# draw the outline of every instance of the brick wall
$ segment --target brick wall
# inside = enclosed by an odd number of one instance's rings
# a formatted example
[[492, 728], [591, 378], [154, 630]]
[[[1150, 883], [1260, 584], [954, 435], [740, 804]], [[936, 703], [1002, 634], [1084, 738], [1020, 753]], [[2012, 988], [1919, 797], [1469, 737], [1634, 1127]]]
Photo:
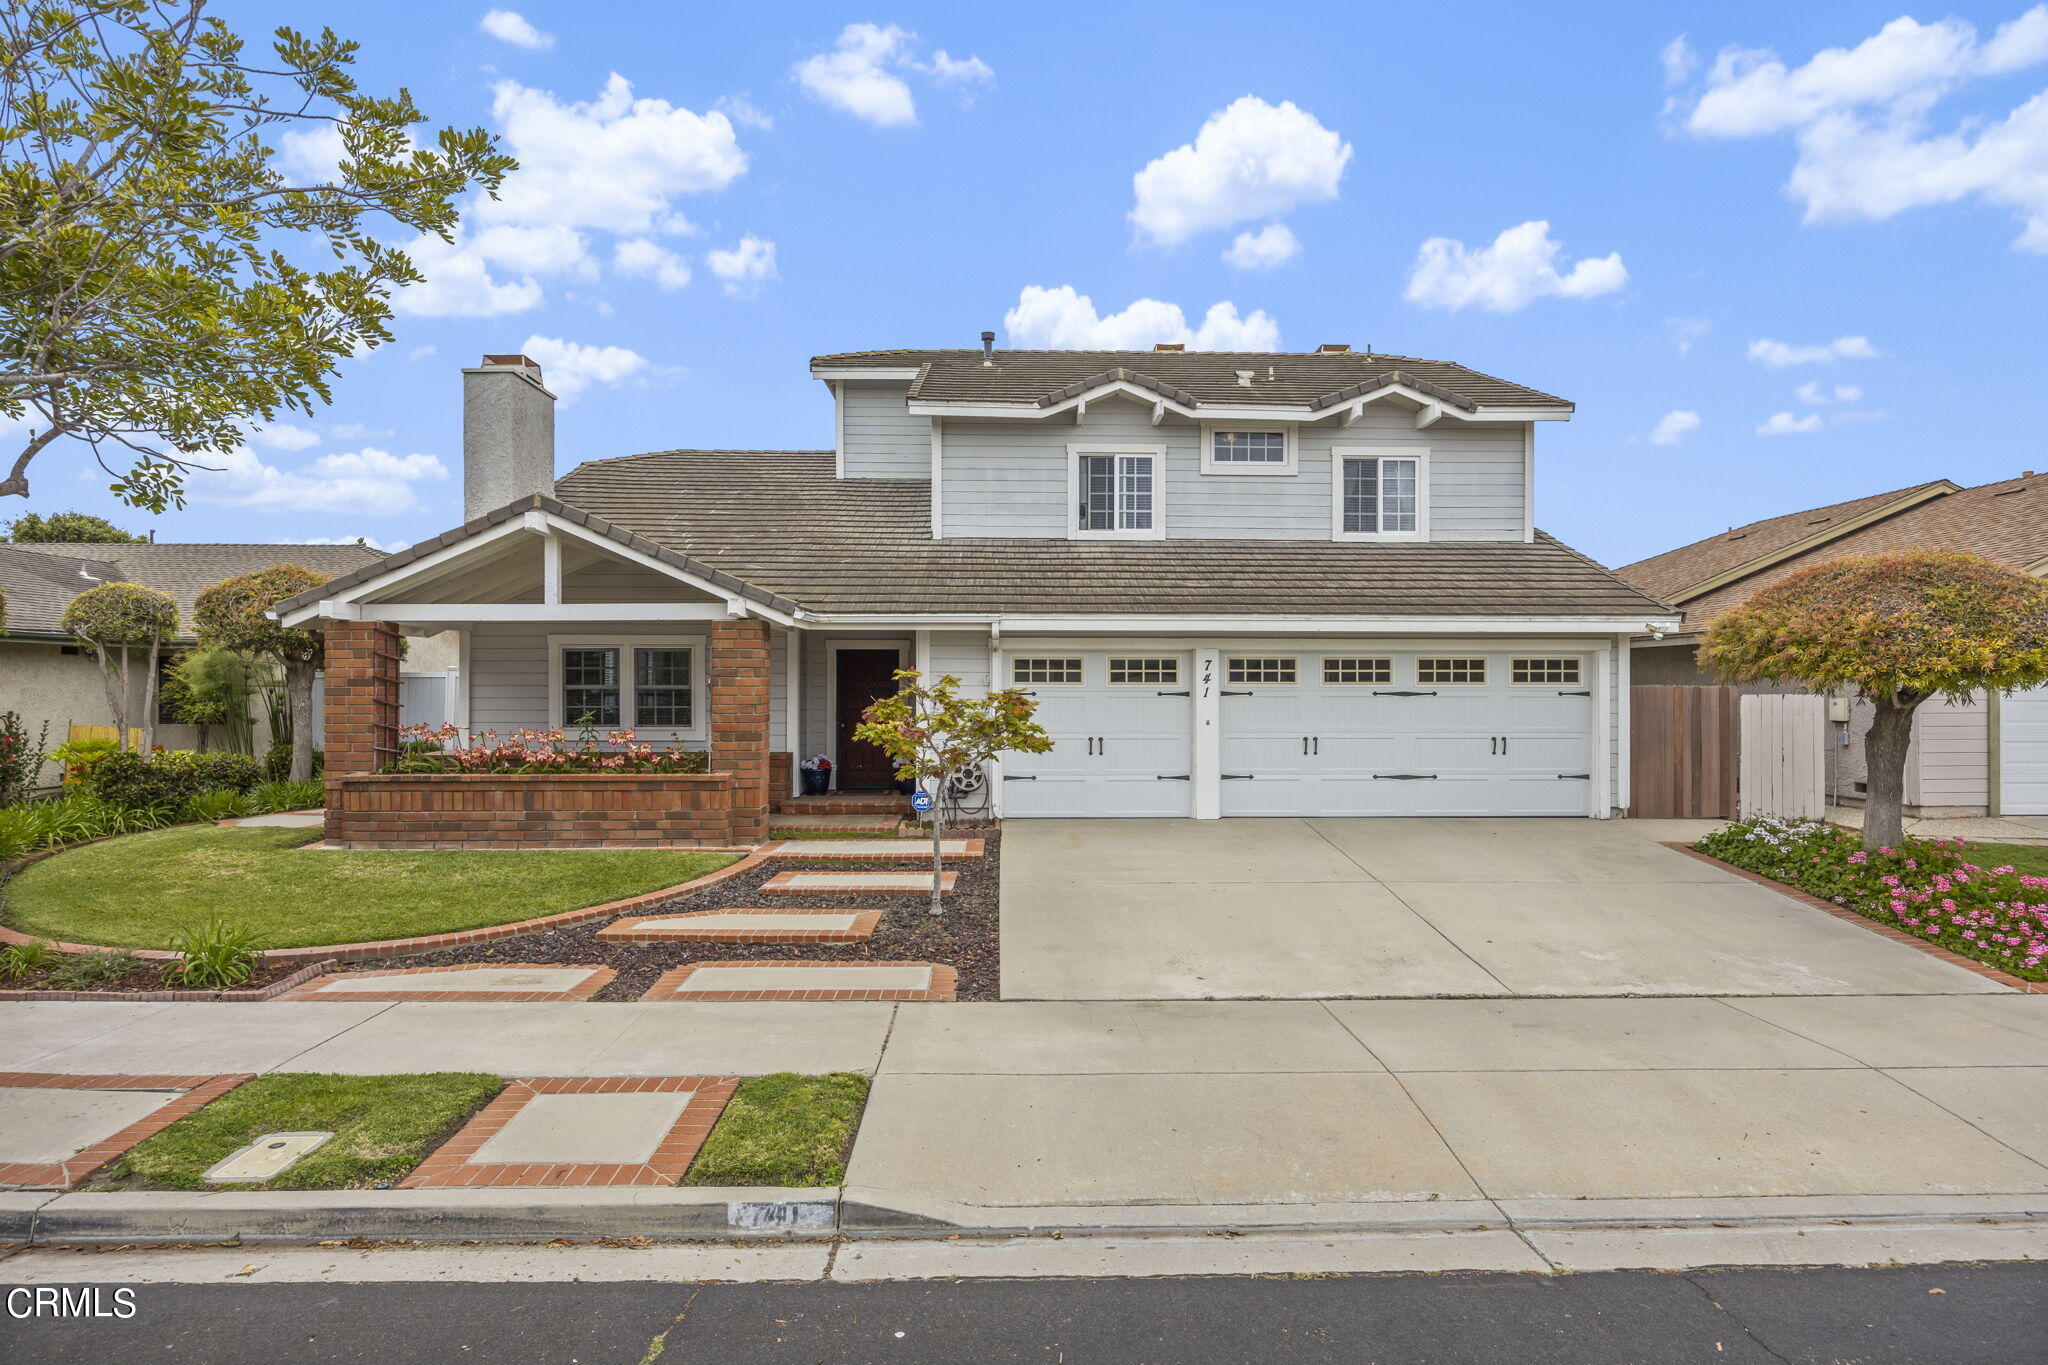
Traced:
[[765, 836], [765, 818], [745, 820], [748, 830], [760, 823], [761, 834], [741, 834], [732, 774], [713, 771], [707, 774], [343, 775], [328, 777], [327, 839], [348, 846], [385, 848], [691, 846], [753, 843]]
[[330, 774], [373, 773], [398, 757], [400, 635], [394, 625], [378, 622], [337, 622], [325, 627], [324, 726], [325, 770]]
[[713, 624], [709, 653], [710, 681], [710, 766], [732, 776], [732, 834], [735, 842], [754, 843], [766, 839], [769, 809], [769, 732], [771, 701], [769, 632], [767, 622], [751, 618], [719, 620]]

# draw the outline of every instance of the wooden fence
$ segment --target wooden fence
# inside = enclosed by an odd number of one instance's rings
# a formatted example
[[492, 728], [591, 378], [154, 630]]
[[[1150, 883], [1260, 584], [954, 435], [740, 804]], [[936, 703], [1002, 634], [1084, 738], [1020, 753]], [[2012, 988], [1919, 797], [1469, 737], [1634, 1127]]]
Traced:
[[1637, 818], [1692, 818], [1731, 819], [1737, 817], [1740, 725], [1737, 689], [1723, 686], [1649, 686], [1630, 687], [1631, 815]]
[[1826, 747], [1828, 727], [1825, 697], [1807, 694], [1742, 696], [1740, 703], [1740, 816], [1745, 819], [1763, 815], [1820, 820], [1826, 813]]

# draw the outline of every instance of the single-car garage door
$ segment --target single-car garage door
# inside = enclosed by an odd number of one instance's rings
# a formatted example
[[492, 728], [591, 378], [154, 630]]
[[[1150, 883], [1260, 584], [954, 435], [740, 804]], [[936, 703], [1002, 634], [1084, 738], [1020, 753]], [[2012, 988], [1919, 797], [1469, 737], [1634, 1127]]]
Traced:
[[1191, 814], [1190, 746], [1192, 707], [1187, 655], [1173, 652], [1090, 651], [1011, 656], [1007, 681], [1031, 695], [1037, 704], [1036, 718], [1055, 743], [1045, 754], [1010, 753], [1001, 760], [1004, 815], [1011, 817], [1184, 817]]
[[2015, 692], [2000, 699], [1998, 718], [2000, 753], [1999, 757], [2000, 813], [2011, 815], [2048, 814], [2048, 688]]
[[1226, 816], [1430, 816], [1587, 815], [1592, 782], [1590, 659], [1580, 655], [1445, 649], [1438, 651], [1315, 650], [1224, 654], [1221, 702], [1221, 813]]

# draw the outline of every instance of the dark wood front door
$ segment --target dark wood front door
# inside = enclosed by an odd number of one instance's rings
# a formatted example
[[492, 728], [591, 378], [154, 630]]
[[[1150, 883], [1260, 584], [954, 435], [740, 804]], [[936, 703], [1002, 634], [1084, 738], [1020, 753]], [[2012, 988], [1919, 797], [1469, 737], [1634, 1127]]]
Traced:
[[876, 700], [892, 695], [899, 689], [893, 675], [901, 665], [895, 649], [841, 649], [836, 656], [836, 693], [837, 785], [842, 789], [889, 786], [895, 782], [894, 766], [886, 754], [875, 746], [853, 737], [864, 710]]

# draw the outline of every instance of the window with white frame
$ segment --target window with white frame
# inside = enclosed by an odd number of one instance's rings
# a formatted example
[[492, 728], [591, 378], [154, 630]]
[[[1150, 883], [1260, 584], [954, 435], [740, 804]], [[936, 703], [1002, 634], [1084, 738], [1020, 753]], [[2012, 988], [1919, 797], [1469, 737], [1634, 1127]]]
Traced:
[[660, 736], [693, 736], [701, 733], [701, 641], [681, 643], [669, 640], [554, 640], [550, 683], [551, 723], [559, 727], [633, 728]]
[[1110, 657], [1107, 664], [1108, 680], [1111, 684], [1154, 684], [1173, 685], [1179, 682], [1180, 661], [1176, 658], [1142, 658]]
[[1578, 686], [1582, 679], [1581, 658], [1568, 657], [1514, 657], [1511, 662], [1511, 683], [1519, 685], [1559, 685]]
[[1422, 656], [1417, 659], [1417, 682], [1444, 685], [1480, 685], [1486, 682], [1486, 659], [1482, 657], [1440, 657]]
[[1393, 682], [1392, 659], [1387, 657], [1346, 657], [1328, 656], [1323, 659], [1323, 683], [1333, 685], [1386, 684]]
[[1084, 681], [1083, 660], [1080, 656], [1066, 657], [1020, 657], [1012, 660], [1012, 685], [1043, 684], [1078, 684]]
[[1156, 537], [1162, 533], [1159, 472], [1162, 460], [1159, 451], [1120, 451], [1098, 447], [1078, 447], [1074, 449], [1076, 519], [1073, 532], [1077, 535]]
[[1204, 473], [1247, 474], [1293, 473], [1296, 464], [1294, 431], [1287, 427], [1252, 427], [1205, 425], [1203, 429], [1202, 469]]
[[1298, 678], [1297, 660], [1292, 657], [1230, 657], [1226, 663], [1227, 682], [1239, 684], [1295, 684]]
[[1420, 538], [1426, 533], [1427, 459], [1426, 454], [1337, 450], [1333, 462], [1336, 535], [1340, 538]]

